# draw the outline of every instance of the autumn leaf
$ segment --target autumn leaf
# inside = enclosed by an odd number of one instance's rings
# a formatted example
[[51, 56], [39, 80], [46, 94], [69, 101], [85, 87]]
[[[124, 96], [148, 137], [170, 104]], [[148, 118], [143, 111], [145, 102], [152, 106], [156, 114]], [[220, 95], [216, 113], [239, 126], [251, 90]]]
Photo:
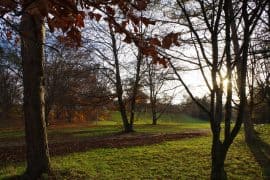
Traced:
[[138, 33], [138, 29], [137, 26], [133, 26], [134, 32], [137, 33]]
[[142, 23], [146, 25], [146, 26], [150, 25], [148, 24], [155, 25], [155, 21], [151, 20], [150, 19], [145, 17], [141, 17], [141, 19]]
[[137, 3], [135, 5], [138, 11], [139, 10], [142, 11], [140, 10], [145, 10], [149, 2], [149, 0], [138, 0], [134, 3]]
[[7, 40], [11, 40], [12, 38], [12, 32], [11, 31], [7, 31], [6, 34]]
[[180, 45], [178, 41], [178, 39], [179, 33], [171, 33], [173, 32], [170, 33], [163, 38], [162, 42], [162, 46], [163, 48], [168, 49], [170, 48], [172, 44], [176, 44], [174, 45], [178, 46]]
[[77, 14], [76, 19], [76, 26], [80, 27], [80, 28], [84, 27], [84, 18], [85, 16], [84, 12], [79, 12], [81, 13]]
[[168, 63], [166, 59], [163, 57], [164, 58], [160, 58], [158, 62], [162, 65], [163, 65], [164, 68], [167, 68], [168, 67], [167, 64]]
[[90, 19], [94, 19], [94, 17], [95, 17], [93, 12], [89, 12], [88, 15]]
[[123, 20], [121, 24], [122, 28], [126, 28], [127, 24], [128, 24], [128, 20], [124, 21]]
[[133, 41], [131, 39], [127, 34], [125, 38], [123, 41], [129, 44]]
[[114, 16], [115, 14], [115, 10], [109, 6], [106, 6], [106, 11], [110, 16]]
[[168, 62], [165, 57], [159, 57], [157, 56], [152, 58], [152, 63], [155, 64], [159, 64], [163, 65], [164, 68], [167, 68], [168, 66]]
[[161, 43], [158, 38], [150, 38], [149, 43], [153, 45], [161, 46]]
[[100, 20], [102, 16], [99, 14], [95, 14], [95, 18], [98, 22]]
[[153, 46], [150, 46], [142, 48], [142, 53], [148, 56], [154, 57], [157, 56], [157, 52], [155, 47]]
[[17, 46], [20, 41], [20, 39], [17, 35], [15, 39], [15, 43]]
[[138, 26], [140, 22], [140, 18], [136, 16], [135, 17], [132, 13], [128, 13], [127, 16], [127, 18], [131, 20], [134, 24], [135, 25], [137, 25]]

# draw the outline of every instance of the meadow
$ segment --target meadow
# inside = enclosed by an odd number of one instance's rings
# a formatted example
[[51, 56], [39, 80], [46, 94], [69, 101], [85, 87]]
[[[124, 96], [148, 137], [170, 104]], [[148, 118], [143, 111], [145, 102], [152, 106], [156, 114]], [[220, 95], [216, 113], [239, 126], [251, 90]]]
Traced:
[[[118, 113], [114, 112], [109, 120], [105, 120], [93, 123], [50, 127], [48, 131], [49, 143], [54, 143], [65, 142], [69, 143], [81, 141], [87, 141], [88, 139], [99, 138], [103, 141], [112, 138], [117, 137], [119, 141], [125, 139], [141, 137], [146, 138], [166, 134], [176, 134], [198, 132], [203, 132], [200, 136], [188, 137], [165, 140], [157, 143], [149, 143], [132, 146], [126, 145], [120, 146], [87, 148], [82, 151], [53, 155], [51, 158], [53, 173], [53, 177], [43, 176], [44, 179], [52, 178], [57, 179], [209, 179], [211, 167], [210, 151], [211, 149], [211, 135], [208, 122], [182, 115], [177, 115], [167, 114], [161, 119], [156, 126], [151, 125], [150, 115], [142, 114], [137, 117], [135, 124], [135, 132], [129, 135], [119, 133], [122, 129], [120, 118]], [[243, 133], [241, 132], [233, 144], [228, 154], [226, 161], [226, 169], [229, 179], [263, 179], [263, 171], [256, 159], [244, 141]], [[14, 147], [24, 144], [24, 135], [23, 130], [17, 129], [2, 129], [0, 132], [0, 140], [2, 149], [7, 146]], [[25, 162], [20, 160], [0, 162], [0, 179], [11, 178], [23, 173], [25, 169]], [[270, 125], [257, 125], [256, 129], [263, 141], [270, 143], [269, 135]]]

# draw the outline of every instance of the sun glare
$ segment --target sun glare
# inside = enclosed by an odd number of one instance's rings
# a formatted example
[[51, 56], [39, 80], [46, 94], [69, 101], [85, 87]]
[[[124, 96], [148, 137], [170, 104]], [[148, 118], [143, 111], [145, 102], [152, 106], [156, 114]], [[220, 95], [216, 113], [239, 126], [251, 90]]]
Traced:
[[224, 89], [227, 89], [228, 81], [228, 79], [224, 79], [223, 81], [223, 85]]

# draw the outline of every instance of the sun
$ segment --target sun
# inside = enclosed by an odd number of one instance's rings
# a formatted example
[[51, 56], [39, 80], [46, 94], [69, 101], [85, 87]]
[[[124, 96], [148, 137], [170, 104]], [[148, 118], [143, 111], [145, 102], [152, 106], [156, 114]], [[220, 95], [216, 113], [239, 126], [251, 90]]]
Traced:
[[229, 83], [228, 79], [223, 79], [222, 83], [223, 81], [223, 89], [227, 89], [228, 83]]

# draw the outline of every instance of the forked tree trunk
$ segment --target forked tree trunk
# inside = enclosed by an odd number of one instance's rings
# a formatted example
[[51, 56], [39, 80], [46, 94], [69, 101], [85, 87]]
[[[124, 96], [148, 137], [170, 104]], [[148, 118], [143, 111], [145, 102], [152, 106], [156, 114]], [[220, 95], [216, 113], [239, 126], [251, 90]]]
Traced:
[[211, 152], [212, 158], [211, 180], [225, 180], [227, 179], [227, 175], [224, 168], [224, 164], [227, 152], [223, 145], [222, 145], [221, 141], [216, 138], [213, 137], [212, 148]]
[[37, 179], [44, 173], [48, 173], [50, 169], [50, 162], [48, 144], [46, 131], [45, 116], [44, 107], [45, 103], [44, 98], [44, 73], [43, 69], [44, 55], [44, 45], [43, 47], [45, 29], [44, 28], [44, 19], [41, 17], [32, 15], [29, 13], [24, 13], [22, 17], [21, 24], [21, 50], [23, 69], [24, 102], [23, 108], [24, 112], [25, 126], [25, 130], [27, 154], [27, 167], [25, 175], [27, 179]]

